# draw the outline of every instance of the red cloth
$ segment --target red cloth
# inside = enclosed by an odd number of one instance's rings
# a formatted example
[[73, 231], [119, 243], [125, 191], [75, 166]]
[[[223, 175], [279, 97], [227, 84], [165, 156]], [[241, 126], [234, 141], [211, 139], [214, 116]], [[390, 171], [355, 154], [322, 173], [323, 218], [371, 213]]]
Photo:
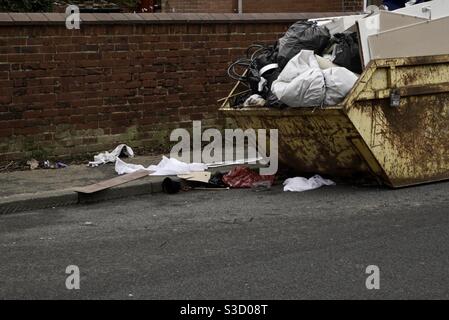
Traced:
[[223, 182], [233, 188], [251, 188], [254, 183], [262, 181], [269, 181], [272, 185], [276, 177], [273, 175], [260, 175], [247, 167], [243, 166], [238, 166], [233, 168], [230, 172], [223, 177]]

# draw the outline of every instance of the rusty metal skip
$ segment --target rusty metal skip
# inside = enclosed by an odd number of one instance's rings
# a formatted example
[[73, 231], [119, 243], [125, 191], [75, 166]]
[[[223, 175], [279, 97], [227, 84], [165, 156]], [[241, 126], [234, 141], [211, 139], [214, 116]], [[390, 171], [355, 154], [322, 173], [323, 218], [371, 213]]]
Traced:
[[444, 180], [449, 179], [449, 55], [372, 60], [342, 104], [322, 109], [306, 108], [290, 108], [282, 110], [265, 108], [249, 108], [235, 109], [231, 108], [228, 99], [220, 109], [226, 117], [234, 119], [237, 126], [243, 129], [251, 128], [255, 129], [266, 128], [279, 129], [279, 160], [281, 164], [293, 168], [296, 172], [304, 174], [320, 174], [338, 177], [373, 177], [378, 181], [394, 188]]

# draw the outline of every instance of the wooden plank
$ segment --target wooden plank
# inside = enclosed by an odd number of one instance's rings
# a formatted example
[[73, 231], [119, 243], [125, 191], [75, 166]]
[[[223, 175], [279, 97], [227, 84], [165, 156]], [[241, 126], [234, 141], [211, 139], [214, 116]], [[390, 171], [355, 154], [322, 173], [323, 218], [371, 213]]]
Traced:
[[102, 181], [94, 184], [83, 187], [78, 187], [73, 190], [79, 193], [90, 194], [114, 187], [123, 184], [145, 177], [150, 175], [151, 171], [143, 170], [139, 170], [135, 172], [123, 175], [107, 180]]

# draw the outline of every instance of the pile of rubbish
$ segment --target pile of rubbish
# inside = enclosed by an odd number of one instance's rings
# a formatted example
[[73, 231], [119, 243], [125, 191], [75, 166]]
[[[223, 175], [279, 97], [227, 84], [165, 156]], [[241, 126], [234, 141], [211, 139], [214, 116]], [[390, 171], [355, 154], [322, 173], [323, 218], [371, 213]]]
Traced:
[[344, 32], [331, 35], [327, 27], [319, 25], [316, 21], [299, 21], [290, 27], [284, 36], [274, 45], [269, 46], [261, 45], [254, 45], [248, 48], [246, 57], [238, 60], [229, 66], [228, 73], [230, 77], [249, 88], [241, 94], [234, 97], [233, 107], [247, 107], [252, 106], [281, 108], [286, 106], [293, 107], [318, 107], [338, 104], [343, 100], [358, 79], [358, 73], [362, 72], [357, 36], [356, 32]]
[[[256, 171], [244, 165], [245, 161], [241, 161], [205, 164], [201, 163], [186, 163], [173, 158], [168, 158], [163, 156], [159, 164], [146, 167], [142, 165], [127, 163], [119, 157], [134, 157], [134, 152], [131, 147], [121, 144], [110, 152], [103, 152], [95, 156], [94, 161], [89, 162], [88, 166], [93, 167], [109, 163], [114, 163], [114, 167], [118, 177], [83, 187], [75, 188], [74, 191], [85, 194], [91, 194], [145, 177], [150, 176], [164, 176], [165, 178], [162, 183], [162, 189], [165, 193], [174, 194], [181, 191], [194, 190], [228, 190], [232, 188], [250, 188], [256, 192], [265, 191], [270, 190], [272, 186], [276, 183], [276, 175], [261, 175]], [[284, 191], [296, 191], [298, 192], [315, 189], [325, 185], [335, 185], [333, 181], [324, 179], [317, 175], [309, 179], [300, 177], [288, 179], [284, 182]], [[212, 168], [226, 167], [231, 165], [231, 169], [225, 171], [221, 170], [209, 171]]]
[[449, 27], [449, 0], [434, 0], [432, 1], [410, 1], [406, 6], [393, 11], [380, 10], [372, 5], [365, 14], [299, 21], [292, 25], [284, 35], [273, 45], [256, 44], [249, 47], [245, 57], [239, 59], [229, 66], [228, 75], [239, 83], [227, 99], [231, 108], [249, 107], [291, 108], [306, 107], [319, 107], [339, 105], [349, 93], [368, 64], [375, 59], [439, 55], [449, 53], [449, 42], [441, 40], [446, 37], [445, 32]]

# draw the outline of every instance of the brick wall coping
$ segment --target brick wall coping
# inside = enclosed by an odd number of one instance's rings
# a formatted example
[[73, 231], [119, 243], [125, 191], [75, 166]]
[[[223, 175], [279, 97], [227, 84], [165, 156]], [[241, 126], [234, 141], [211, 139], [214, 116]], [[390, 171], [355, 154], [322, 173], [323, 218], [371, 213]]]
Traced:
[[[319, 18], [356, 14], [347, 12], [308, 12], [306, 13], [255, 13], [239, 14], [225, 13], [221, 14], [213, 13], [81, 13], [81, 19], [82, 23], [89, 24], [137, 24], [141, 23], [146, 24], [201, 23], [252, 23], [256, 22], [261, 23], [278, 23]], [[65, 13], [0, 13], [0, 25], [55, 25], [65, 23], [66, 17]]]

